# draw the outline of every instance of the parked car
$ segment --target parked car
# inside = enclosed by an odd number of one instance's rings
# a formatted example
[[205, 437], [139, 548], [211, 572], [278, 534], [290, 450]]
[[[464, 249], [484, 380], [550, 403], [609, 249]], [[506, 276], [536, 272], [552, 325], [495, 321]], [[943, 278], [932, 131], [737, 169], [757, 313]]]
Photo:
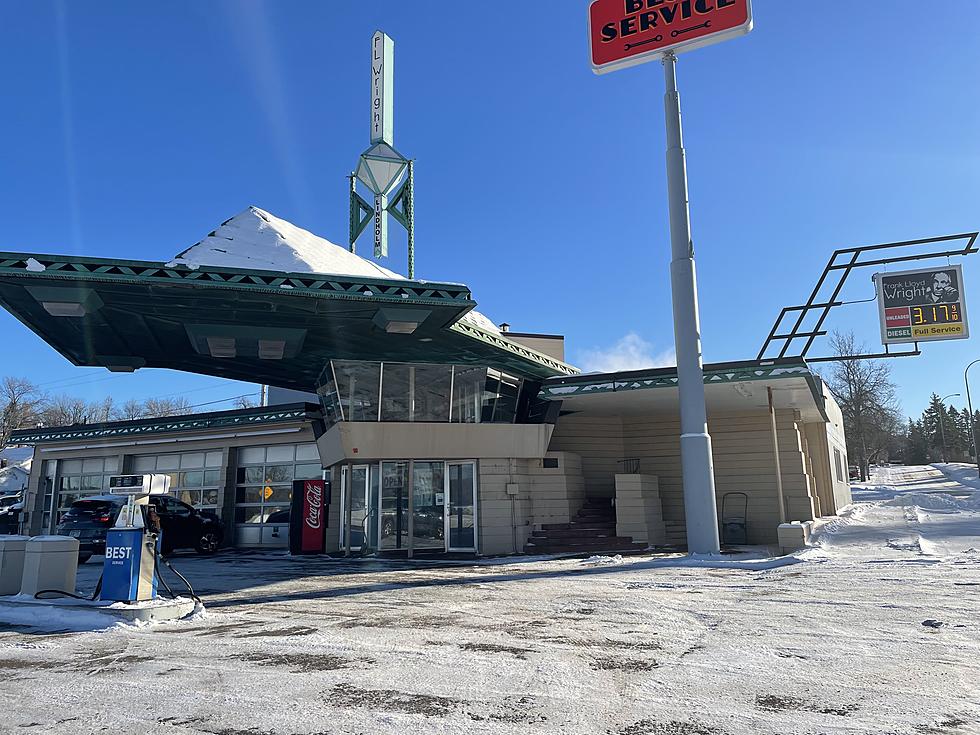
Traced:
[[848, 469], [849, 469], [849, 479], [852, 481], [856, 481], [860, 480], [860, 471], [858, 466], [851, 465]]
[[22, 493], [16, 493], [0, 497], [0, 534], [18, 534], [20, 515], [23, 509]]
[[[156, 507], [160, 518], [162, 533], [161, 549], [166, 555], [176, 549], [194, 548], [200, 554], [215, 553], [223, 539], [223, 528], [218, 518], [212, 514], [199, 511], [189, 505], [169, 496], [153, 496], [149, 502]], [[93, 555], [105, 553], [106, 533], [115, 522], [119, 512], [126, 503], [126, 498], [115, 495], [98, 495], [75, 501], [60, 520], [56, 530], [57, 534], [75, 537], [79, 540], [79, 563], [86, 563]]]

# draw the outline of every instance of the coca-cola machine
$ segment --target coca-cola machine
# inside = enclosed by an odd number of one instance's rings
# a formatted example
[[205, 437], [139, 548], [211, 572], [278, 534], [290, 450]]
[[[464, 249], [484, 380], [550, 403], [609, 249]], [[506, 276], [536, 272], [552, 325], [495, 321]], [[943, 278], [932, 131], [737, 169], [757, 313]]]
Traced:
[[292, 488], [292, 500], [289, 537], [291, 554], [321, 554], [326, 552], [326, 535], [330, 494], [330, 480], [294, 480]]

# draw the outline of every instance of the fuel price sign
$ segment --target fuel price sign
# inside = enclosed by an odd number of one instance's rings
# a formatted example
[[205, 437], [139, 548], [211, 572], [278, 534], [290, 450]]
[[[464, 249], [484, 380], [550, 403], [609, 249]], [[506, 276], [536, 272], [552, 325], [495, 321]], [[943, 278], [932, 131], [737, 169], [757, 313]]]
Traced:
[[892, 344], [960, 339], [967, 339], [969, 335], [961, 265], [875, 275], [879, 306], [882, 340], [885, 345]]

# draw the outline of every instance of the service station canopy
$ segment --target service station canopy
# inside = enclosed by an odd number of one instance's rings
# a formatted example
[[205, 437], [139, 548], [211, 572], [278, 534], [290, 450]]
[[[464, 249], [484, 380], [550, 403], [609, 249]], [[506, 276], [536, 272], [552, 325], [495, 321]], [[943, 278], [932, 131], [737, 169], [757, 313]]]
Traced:
[[161, 263], [0, 252], [0, 304], [76, 366], [99, 366], [122, 373], [144, 367], [160, 367], [311, 392], [327, 359], [342, 359], [484, 365], [523, 376], [539, 378], [576, 373], [574, 368], [459, 318], [476, 306], [466, 285], [214, 267], [170, 267]]

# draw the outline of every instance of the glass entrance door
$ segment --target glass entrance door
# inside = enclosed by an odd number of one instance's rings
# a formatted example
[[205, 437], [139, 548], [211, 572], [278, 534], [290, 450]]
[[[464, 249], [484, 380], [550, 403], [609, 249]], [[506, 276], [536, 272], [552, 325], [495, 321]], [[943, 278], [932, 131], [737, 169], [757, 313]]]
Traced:
[[445, 550], [445, 525], [444, 518], [445, 496], [445, 462], [415, 461], [413, 465], [413, 483], [412, 512], [413, 516], [412, 533], [413, 550]]
[[368, 515], [368, 490], [369, 468], [366, 464], [355, 466], [343, 466], [342, 471], [342, 502], [341, 506], [344, 510], [345, 523], [341, 525], [341, 548], [348, 549], [353, 551], [361, 550], [365, 543], [366, 520]]
[[476, 471], [475, 462], [448, 462], [447, 467], [447, 475], [448, 501], [446, 505], [446, 529], [447, 551], [475, 551], [477, 547], [476, 490]]
[[381, 474], [379, 528], [379, 549], [383, 551], [408, 549], [408, 462], [382, 462], [381, 467]]

